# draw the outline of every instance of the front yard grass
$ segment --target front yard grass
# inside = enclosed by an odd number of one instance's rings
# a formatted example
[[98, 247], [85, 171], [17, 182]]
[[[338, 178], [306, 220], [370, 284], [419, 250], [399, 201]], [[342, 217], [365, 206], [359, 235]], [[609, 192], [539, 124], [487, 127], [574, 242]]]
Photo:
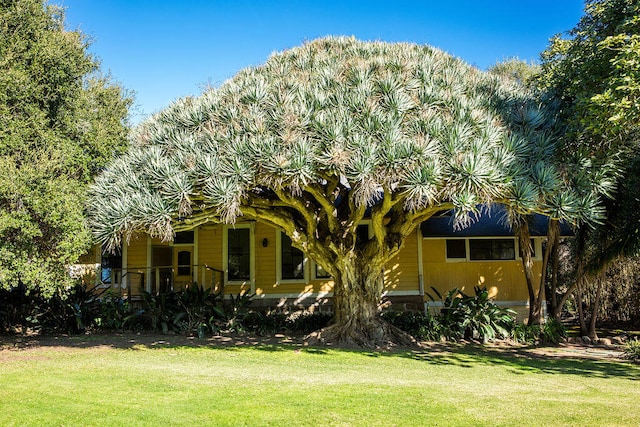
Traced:
[[141, 342], [133, 335], [104, 341], [99, 337], [60, 338], [20, 349], [5, 344], [0, 351], [0, 425], [113, 425], [117, 426], [156, 425], [276, 426], [321, 425], [361, 426], [462, 425], [492, 426], [567, 425], [640, 425], [640, 366], [625, 362], [526, 356], [518, 353], [474, 347], [436, 346], [427, 351], [374, 352], [302, 347], [284, 344], [262, 344], [243, 346], [222, 346], [196, 340], [191, 344], [158, 338]]

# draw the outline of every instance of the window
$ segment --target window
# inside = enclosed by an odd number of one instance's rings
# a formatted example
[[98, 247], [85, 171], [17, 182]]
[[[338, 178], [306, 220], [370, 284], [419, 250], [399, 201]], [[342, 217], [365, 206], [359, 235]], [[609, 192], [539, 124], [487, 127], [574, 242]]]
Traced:
[[177, 276], [187, 276], [191, 275], [191, 252], [186, 250], [178, 252], [177, 257], [178, 264], [177, 269]]
[[449, 259], [466, 259], [466, 241], [463, 239], [446, 239], [446, 257]]
[[[535, 241], [534, 239], [530, 239], [530, 242], [532, 251], [531, 255], [533, 259], [534, 258], [536, 257], [536, 252]], [[522, 248], [519, 244], [519, 256], [522, 257]]]
[[515, 239], [469, 239], [470, 260], [515, 260]]
[[194, 231], [186, 231], [182, 232], [178, 232], [175, 234], [173, 243], [176, 244], [193, 244], [194, 242]]
[[227, 231], [227, 249], [228, 261], [227, 265], [229, 281], [242, 281], [251, 279], [251, 233], [249, 228], [239, 228], [233, 229], [229, 228]]
[[367, 224], [361, 224], [357, 226], [356, 231], [356, 244], [359, 246], [369, 241], [369, 225]]
[[289, 280], [304, 279], [304, 253], [298, 249], [292, 246], [292, 242], [289, 236], [281, 232], [281, 278], [285, 280]]
[[111, 284], [116, 273], [114, 270], [121, 269], [122, 267], [122, 257], [121, 253], [112, 253], [103, 251], [101, 259], [101, 266], [100, 279], [103, 283], [107, 284]]
[[330, 278], [330, 274], [322, 267], [319, 265], [315, 264], [315, 278], [318, 279], [323, 279]]

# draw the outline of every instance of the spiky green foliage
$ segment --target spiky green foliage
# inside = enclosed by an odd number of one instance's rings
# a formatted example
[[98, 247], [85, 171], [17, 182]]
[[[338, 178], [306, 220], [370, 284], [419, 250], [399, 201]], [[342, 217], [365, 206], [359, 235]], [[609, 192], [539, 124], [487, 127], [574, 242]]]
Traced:
[[[519, 212], [560, 212], [572, 222], [591, 218], [593, 199], [581, 206], [581, 194], [566, 185], [562, 172], [549, 161], [554, 149], [553, 124], [546, 106], [515, 81], [487, 74], [441, 51], [427, 46], [358, 41], [352, 38], [323, 38], [272, 56], [264, 65], [240, 71], [234, 78], [196, 98], [181, 99], [134, 130], [130, 152], [111, 164], [93, 186], [90, 210], [92, 227], [98, 240], [113, 247], [139, 230], [169, 241], [175, 232], [209, 222], [234, 223], [239, 217], [261, 221], [284, 230], [295, 246], [305, 251], [334, 278], [335, 321], [362, 329], [376, 310], [382, 290], [382, 266], [399, 252], [405, 238], [422, 222], [439, 210], [456, 208], [458, 222], [463, 225], [479, 204], [506, 203]], [[356, 239], [356, 228], [365, 215], [370, 217], [374, 237], [364, 243]]]
[[130, 101], [121, 88], [99, 74], [96, 60], [88, 54], [86, 38], [80, 33], [65, 31], [62, 9], [44, 4], [39, 0], [10, 0], [0, 2], [0, 287], [8, 288], [23, 285], [30, 289], [36, 288], [48, 295], [58, 286], [66, 285], [70, 281], [64, 265], [76, 262], [92, 241], [83, 216], [87, 184], [105, 163], [126, 146], [126, 130], [124, 123]]
[[488, 72], [505, 78], [510, 78], [527, 87], [535, 87], [535, 81], [537, 76], [540, 72], [540, 66], [533, 62], [529, 62], [521, 60], [516, 57], [509, 58], [495, 64], [488, 69]]
[[[387, 230], [404, 233], [437, 210], [456, 206], [461, 213], [473, 210], [477, 204], [497, 201], [517, 205], [522, 211], [545, 211], [545, 202], [560, 194], [561, 178], [548, 159], [554, 148], [547, 112], [520, 87], [484, 73], [434, 48], [407, 44], [367, 43], [345, 38], [325, 38], [273, 56], [263, 66], [242, 70], [231, 80], [199, 97], [180, 100], [135, 129], [132, 149], [101, 175], [93, 188], [92, 223], [99, 241], [116, 245], [121, 237], [140, 230], [171, 240], [173, 230], [209, 221], [233, 222], [240, 216], [265, 220], [286, 230], [288, 234], [301, 233], [295, 242], [330, 236], [342, 229], [354, 228], [369, 206], [380, 224], [375, 237], [382, 246]], [[580, 208], [571, 202], [567, 215]]]

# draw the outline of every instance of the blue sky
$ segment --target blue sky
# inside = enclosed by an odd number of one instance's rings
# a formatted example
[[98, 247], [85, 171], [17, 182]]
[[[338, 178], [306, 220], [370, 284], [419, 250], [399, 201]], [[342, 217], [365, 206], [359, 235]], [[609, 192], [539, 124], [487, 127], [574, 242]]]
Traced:
[[299, 45], [305, 41], [328, 35], [353, 35], [362, 40], [405, 41], [436, 46], [483, 69], [501, 60], [512, 57], [536, 61], [552, 35], [572, 29], [578, 21], [583, 11], [583, 0], [477, 0], [353, 1], [343, 0], [309, 1], [125, 0], [50, 0], [66, 7], [67, 28], [80, 30], [92, 38], [91, 52], [101, 59], [103, 71], [110, 72], [113, 78], [127, 89], [135, 92], [136, 104], [132, 117], [134, 123], [183, 96], [200, 94], [207, 85], [217, 86], [243, 68], [263, 63], [271, 53]]

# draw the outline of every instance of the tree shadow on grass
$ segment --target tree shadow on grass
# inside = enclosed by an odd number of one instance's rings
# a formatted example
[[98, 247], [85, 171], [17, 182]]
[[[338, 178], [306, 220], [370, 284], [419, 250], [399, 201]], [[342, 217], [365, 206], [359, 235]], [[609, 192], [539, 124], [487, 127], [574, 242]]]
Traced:
[[466, 345], [451, 343], [429, 343], [420, 348], [406, 349], [400, 348], [381, 351], [373, 350], [347, 349], [331, 346], [306, 346], [303, 337], [290, 337], [282, 335], [263, 337], [252, 335], [237, 335], [219, 336], [202, 339], [177, 335], [122, 333], [102, 333], [72, 336], [0, 337], [0, 354], [4, 351], [25, 351], [42, 348], [59, 349], [93, 349], [108, 348], [129, 350], [133, 351], [155, 349], [199, 348], [220, 351], [235, 351], [248, 348], [266, 352], [298, 352], [317, 355], [329, 355], [334, 352], [347, 352], [373, 358], [385, 357], [406, 358], [433, 365], [453, 365], [470, 369], [480, 366], [498, 366], [508, 369], [515, 374], [546, 373], [606, 378], [612, 377], [623, 378], [636, 381], [640, 380], [640, 366], [618, 359], [619, 352], [609, 350], [575, 346], [553, 347], [496, 346]]
[[438, 345], [430, 346], [426, 351], [414, 351], [399, 353], [399, 356], [424, 361], [431, 364], [454, 365], [466, 368], [472, 368], [480, 365], [491, 366], [499, 366], [509, 369], [513, 374], [539, 373], [546, 373], [606, 378], [612, 377], [629, 379], [636, 381], [640, 380], [640, 366], [609, 356], [603, 350], [601, 355], [589, 355], [585, 353], [590, 349], [574, 347], [571, 351], [558, 347], [546, 348], [541, 351], [536, 347], [527, 347], [517, 346], [496, 348], [473, 345], [459, 346], [455, 345]]

